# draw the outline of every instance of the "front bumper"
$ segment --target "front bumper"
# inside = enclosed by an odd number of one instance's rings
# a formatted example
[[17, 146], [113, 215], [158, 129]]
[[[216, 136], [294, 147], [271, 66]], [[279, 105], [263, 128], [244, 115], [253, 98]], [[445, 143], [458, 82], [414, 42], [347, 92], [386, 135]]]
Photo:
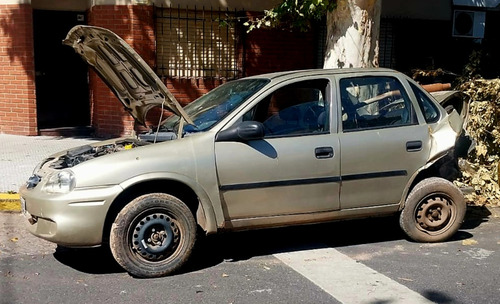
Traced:
[[27, 228], [33, 235], [60, 245], [71, 247], [88, 247], [100, 245], [102, 241], [103, 231], [106, 216], [112, 202], [123, 189], [117, 185], [88, 188], [81, 189], [77, 188], [66, 194], [50, 194], [39, 190], [40, 187], [29, 189], [24, 185], [20, 190], [20, 194], [23, 205], [24, 212], [27, 219]]

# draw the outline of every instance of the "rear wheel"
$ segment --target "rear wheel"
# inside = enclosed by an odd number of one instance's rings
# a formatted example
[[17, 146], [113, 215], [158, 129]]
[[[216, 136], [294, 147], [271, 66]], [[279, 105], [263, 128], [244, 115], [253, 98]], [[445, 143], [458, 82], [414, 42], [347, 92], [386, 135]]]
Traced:
[[110, 237], [110, 245], [113, 256], [122, 267], [131, 274], [138, 277], [158, 277], [168, 275], [179, 269], [188, 259], [191, 254], [196, 238], [197, 225], [190, 210], [182, 201], [171, 195], [159, 193], [154, 193], [141, 196], [133, 200], [119, 213], [112, 226]]
[[400, 215], [400, 225], [403, 230], [411, 239], [421, 242], [437, 242], [444, 241], [456, 233], [464, 219], [466, 208], [464, 198], [460, 190], [450, 182], [441, 178], [428, 178], [418, 183], [410, 193], [406, 201], [405, 206]]

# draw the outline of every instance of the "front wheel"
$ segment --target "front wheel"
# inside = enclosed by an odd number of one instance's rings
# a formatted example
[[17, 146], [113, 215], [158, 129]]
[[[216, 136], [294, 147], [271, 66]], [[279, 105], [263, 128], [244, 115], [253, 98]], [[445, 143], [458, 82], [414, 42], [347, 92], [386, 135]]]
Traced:
[[138, 277], [159, 277], [171, 274], [180, 268], [188, 259], [191, 254], [196, 238], [197, 227], [192, 212], [182, 201], [171, 195], [160, 193], [154, 193], [141, 196], [132, 201], [119, 213], [112, 226], [110, 236], [110, 247], [115, 260], [127, 271], [132, 275]]
[[456, 233], [465, 218], [466, 206], [463, 195], [459, 189], [450, 182], [444, 179], [435, 177], [422, 180], [417, 184], [409, 194], [400, 216], [400, 225], [404, 232], [412, 239], [419, 242], [440, 242], [446, 240]]

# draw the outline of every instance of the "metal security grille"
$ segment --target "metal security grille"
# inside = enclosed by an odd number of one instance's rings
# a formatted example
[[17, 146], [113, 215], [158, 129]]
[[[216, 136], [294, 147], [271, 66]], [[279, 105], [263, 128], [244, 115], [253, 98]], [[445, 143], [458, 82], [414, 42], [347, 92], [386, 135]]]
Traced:
[[393, 21], [390, 19], [381, 19], [380, 25], [379, 42], [379, 66], [387, 68], [395, 68], [396, 62], [394, 54], [395, 54], [395, 36], [393, 26]]
[[317, 25], [315, 29], [316, 51], [315, 53], [316, 57], [316, 61], [315, 59], [316, 64], [315, 68], [323, 68], [324, 66], [324, 61], [327, 39], [327, 31], [326, 18], [323, 18]]
[[157, 72], [161, 77], [184, 78], [213, 78], [232, 79], [241, 77], [241, 63], [238, 59], [237, 48], [237, 34], [234, 21], [237, 13], [232, 11], [209, 8], [194, 9], [165, 7], [155, 7], [157, 42]]

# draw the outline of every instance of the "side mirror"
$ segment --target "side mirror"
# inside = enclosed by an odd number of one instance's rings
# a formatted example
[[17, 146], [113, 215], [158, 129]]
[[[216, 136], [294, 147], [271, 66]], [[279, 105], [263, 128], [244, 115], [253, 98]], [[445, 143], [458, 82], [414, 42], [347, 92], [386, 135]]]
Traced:
[[223, 131], [219, 132], [216, 137], [215, 141], [219, 142], [228, 141], [244, 142], [261, 139], [264, 137], [264, 127], [262, 123], [255, 121], [244, 121], [236, 124]]

